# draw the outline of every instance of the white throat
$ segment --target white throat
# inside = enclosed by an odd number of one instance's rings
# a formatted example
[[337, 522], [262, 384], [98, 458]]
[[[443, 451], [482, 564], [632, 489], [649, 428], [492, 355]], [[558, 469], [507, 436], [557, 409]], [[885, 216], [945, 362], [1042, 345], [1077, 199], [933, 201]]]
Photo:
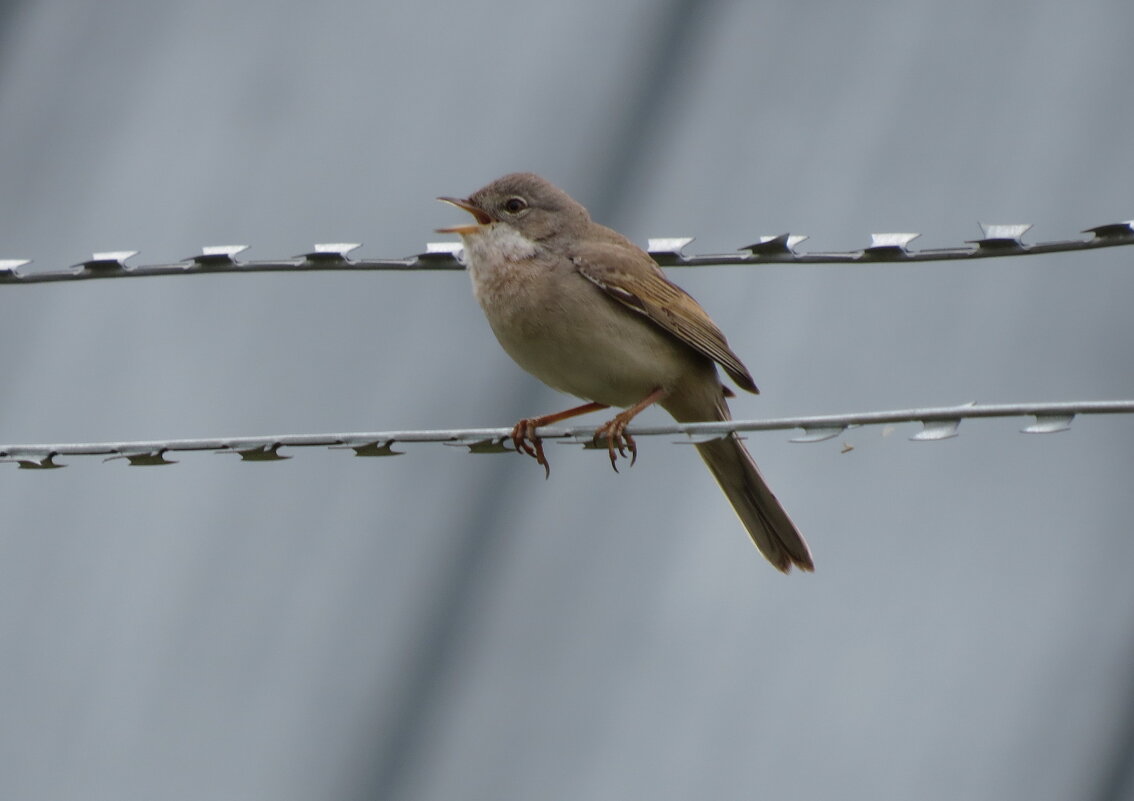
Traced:
[[502, 262], [514, 262], [531, 257], [537, 253], [539, 247], [511, 226], [499, 223], [495, 223], [487, 226], [483, 226], [473, 233], [462, 235], [465, 252], [465, 259], [471, 270], [492, 269], [492, 265]]
[[513, 227], [498, 222], [461, 235], [464, 246], [463, 260], [468, 268], [475, 296], [487, 312], [499, 302], [510, 299], [509, 303], [517, 304], [522, 307], [526, 303], [521, 299], [533, 286], [528, 277], [534, 269], [541, 269], [537, 259], [533, 259], [541, 250], [540, 246], [525, 237]]

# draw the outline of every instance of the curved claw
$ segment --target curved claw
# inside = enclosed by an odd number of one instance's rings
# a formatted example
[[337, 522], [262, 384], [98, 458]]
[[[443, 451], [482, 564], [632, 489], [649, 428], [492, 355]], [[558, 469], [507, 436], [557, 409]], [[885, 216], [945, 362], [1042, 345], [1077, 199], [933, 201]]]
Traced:
[[516, 452], [528, 455], [536, 459], [537, 463], [545, 468], [545, 479], [549, 478], [550, 472], [550, 467], [543, 450], [542, 441], [535, 433], [537, 426], [536, 420], [529, 418], [524, 418], [517, 422], [511, 433], [511, 438]]
[[618, 414], [616, 417], [599, 427], [594, 434], [593, 441], [595, 445], [599, 445], [599, 440], [605, 438], [607, 443], [607, 448], [612, 467], [618, 473], [617, 459], [620, 454], [624, 459], [629, 451], [632, 467], [636, 461], [637, 453], [636, 444], [632, 436], [625, 432], [629, 420]]
[[606, 430], [609, 426], [609, 423], [596, 431], [593, 440], [593, 444], [598, 446], [600, 438], [606, 437], [607, 443], [607, 448], [612, 468], [617, 474], [619, 471], [617, 465], [617, 458], [615, 440]]

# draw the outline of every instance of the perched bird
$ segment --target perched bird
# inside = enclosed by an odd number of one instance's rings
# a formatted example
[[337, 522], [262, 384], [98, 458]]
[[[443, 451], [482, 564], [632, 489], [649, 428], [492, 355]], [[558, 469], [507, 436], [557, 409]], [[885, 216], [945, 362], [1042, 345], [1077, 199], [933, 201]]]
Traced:
[[[609, 407], [624, 408], [595, 431], [595, 442], [605, 439], [612, 465], [629, 451], [632, 465], [638, 449], [626, 426], [641, 411], [656, 402], [679, 422], [730, 420], [726, 397], [734, 394], [720, 382], [717, 365], [742, 389], [758, 392], [753, 379], [701, 305], [667, 278], [650, 256], [616, 231], [592, 221], [586, 209], [553, 184], [532, 173], [505, 175], [464, 199], [438, 198], [470, 213], [476, 222], [437, 230], [460, 235], [475, 295], [502, 347], [521, 367], [551, 387], [589, 402], [559, 413], [519, 420], [511, 434], [517, 451], [528, 454], [549, 472], [549, 465], [536, 429], [574, 416]], [[695, 445], [760, 551], [778, 570], [814, 569], [806, 542], [764, 480], [741, 440], [735, 434]]]

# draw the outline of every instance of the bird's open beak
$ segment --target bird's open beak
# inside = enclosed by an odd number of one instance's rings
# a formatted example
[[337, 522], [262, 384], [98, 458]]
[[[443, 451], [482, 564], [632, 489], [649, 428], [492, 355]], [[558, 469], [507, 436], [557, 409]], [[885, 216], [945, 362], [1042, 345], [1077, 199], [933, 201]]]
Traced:
[[438, 197], [437, 199], [459, 208], [471, 214], [476, 220], [476, 224], [468, 224], [436, 229], [436, 233], [449, 233], [462, 235], [478, 232], [482, 226], [488, 225], [493, 222], [492, 217], [475, 205], [466, 200], [449, 197]]

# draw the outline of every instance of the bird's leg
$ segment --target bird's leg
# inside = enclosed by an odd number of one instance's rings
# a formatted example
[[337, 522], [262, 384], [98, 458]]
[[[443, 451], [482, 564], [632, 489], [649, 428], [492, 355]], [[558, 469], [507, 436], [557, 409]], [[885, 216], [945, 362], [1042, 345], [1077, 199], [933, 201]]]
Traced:
[[550, 470], [549, 465], [544, 453], [541, 440], [536, 434], [536, 429], [576, 416], [603, 409], [608, 408], [606, 404], [591, 402], [561, 412], [534, 418], [524, 418], [517, 422], [511, 433], [511, 438], [517, 452], [529, 455], [536, 459], [537, 463], [545, 468], [545, 478], [549, 477]]
[[651, 405], [663, 399], [668, 393], [664, 388], [657, 387], [635, 405], [624, 410], [595, 431], [593, 442], [597, 445], [600, 439], [605, 438], [612, 466], [617, 473], [616, 459], [619, 454], [625, 457], [628, 449], [631, 456], [631, 467], [636, 462], [636, 445], [631, 435], [625, 432], [626, 427], [635, 416]]

